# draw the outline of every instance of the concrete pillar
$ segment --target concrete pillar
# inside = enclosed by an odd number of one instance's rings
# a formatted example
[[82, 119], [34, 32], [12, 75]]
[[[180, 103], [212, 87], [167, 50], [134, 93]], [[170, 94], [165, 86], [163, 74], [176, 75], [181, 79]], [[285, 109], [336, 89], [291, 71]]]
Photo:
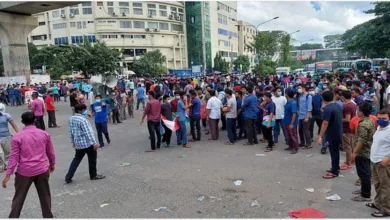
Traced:
[[38, 26], [38, 18], [28, 15], [22, 15], [12, 14], [0, 12], [0, 36], [2, 55], [3, 59], [4, 71], [5, 76], [16, 76], [25, 75], [27, 76], [26, 81], [29, 82], [30, 77], [31, 73], [29, 57], [27, 39], [28, 35], [34, 28]]

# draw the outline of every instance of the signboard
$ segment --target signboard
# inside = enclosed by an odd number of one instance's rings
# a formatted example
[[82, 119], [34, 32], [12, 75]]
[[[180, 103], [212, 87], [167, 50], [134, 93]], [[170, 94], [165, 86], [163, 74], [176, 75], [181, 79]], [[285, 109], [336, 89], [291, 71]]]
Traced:
[[203, 68], [202, 65], [195, 65], [193, 66], [192, 67], [192, 73], [202, 73], [203, 72]]

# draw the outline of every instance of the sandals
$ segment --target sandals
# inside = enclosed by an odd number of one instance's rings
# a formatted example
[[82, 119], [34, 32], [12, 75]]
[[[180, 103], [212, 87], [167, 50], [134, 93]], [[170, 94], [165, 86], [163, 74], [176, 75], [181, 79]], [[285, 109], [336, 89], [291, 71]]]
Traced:
[[310, 146], [305, 146], [305, 149], [312, 149], [314, 147]]
[[188, 142], [196, 142], [196, 140], [195, 139], [192, 139], [188, 140]]
[[365, 202], [372, 201], [371, 198], [366, 198], [361, 196], [358, 196], [354, 197], [351, 199], [352, 201], [361, 202]]
[[366, 206], [374, 209], [378, 209], [379, 210], [377, 206], [376, 207], [375, 203], [366, 203]]
[[187, 145], [183, 145], [184, 148], [191, 148], [191, 146]]
[[264, 152], [270, 152], [274, 150], [271, 148], [266, 148]]
[[360, 179], [355, 182], [355, 186], [361, 186], [361, 182]]
[[374, 212], [371, 214], [373, 217], [386, 217], [390, 216], [389, 214], [388, 214], [383, 210], [379, 210]]
[[147, 150], [144, 152], [155, 152], [157, 150]]
[[338, 175], [332, 173], [328, 173], [322, 177], [325, 179], [332, 179], [338, 177]]
[[352, 166], [344, 164], [340, 167], [340, 170], [348, 170], [352, 168]]
[[224, 143], [226, 144], [224, 145], [234, 145], [234, 144], [228, 141]]
[[352, 192], [352, 194], [359, 195], [361, 194], [361, 190], [356, 190]]

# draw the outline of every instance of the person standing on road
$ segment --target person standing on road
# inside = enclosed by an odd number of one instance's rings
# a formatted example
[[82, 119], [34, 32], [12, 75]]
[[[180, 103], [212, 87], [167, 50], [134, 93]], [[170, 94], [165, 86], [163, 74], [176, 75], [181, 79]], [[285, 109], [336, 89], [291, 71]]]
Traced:
[[58, 127], [56, 123], [56, 118], [55, 114], [56, 108], [54, 104], [53, 97], [53, 93], [50, 89], [48, 92], [48, 96], [47, 96], [45, 101], [46, 103], [46, 108], [48, 115], [48, 126], [49, 128]]
[[[341, 166], [340, 170], [347, 170], [352, 168], [352, 163], [351, 161], [352, 157], [353, 141], [354, 133], [350, 128], [350, 123], [352, 118], [355, 117], [356, 113], [356, 104], [354, 104], [351, 100], [351, 92], [349, 91], [342, 91], [342, 96], [344, 100], [344, 103], [342, 107], [343, 109], [343, 136], [342, 143], [344, 150], [346, 154], [346, 159], [345, 163]], [[367, 118], [369, 115], [368, 113]], [[362, 112], [361, 109], [360, 112]]]
[[35, 117], [32, 112], [26, 112], [22, 114], [22, 122], [25, 126], [22, 131], [19, 132], [12, 137], [12, 145], [11, 154], [7, 171], [6, 176], [2, 183], [3, 188], [6, 188], [12, 174], [14, 174], [16, 169], [15, 180], [15, 194], [13, 199], [9, 218], [19, 218], [25, 200], [31, 184], [34, 183], [38, 194], [41, 206], [43, 218], [54, 218], [51, 209], [51, 195], [49, 183], [49, 176], [55, 169], [55, 155], [53, 146], [50, 135], [46, 132], [36, 128], [34, 125]]
[[[190, 91], [192, 97], [191, 102], [191, 103], [188, 107], [192, 108], [191, 109], [190, 122], [190, 132], [192, 136], [192, 139], [188, 141], [193, 142], [202, 140], [201, 139], [200, 123], [201, 115], [201, 101], [198, 96], [196, 91]], [[195, 132], [195, 128], [196, 130], [196, 135]]]
[[181, 145], [186, 148], [190, 148], [191, 147], [187, 145], [187, 138], [186, 119], [186, 109], [187, 111], [189, 107], [187, 103], [187, 95], [186, 97], [185, 92], [182, 91], [177, 94], [176, 95], [176, 100], [178, 101], [177, 106], [177, 112], [179, 125], [179, 129], [176, 131], [177, 141], [177, 145]]
[[103, 102], [100, 95], [96, 95], [95, 98], [95, 102], [92, 106], [92, 116], [94, 117], [95, 125], [98, 137], [99, 145], [100, 148], [104, 147], [103, 135], [103, 133], [105, 137], [108, 145], [110, 144], [110, 139], [107, 126], [107, 106], [105, 102]]
[[339, 163], [340, 161], [340, 151], [339, 147], [341, 143], [342, 139], [342, 110], [341, 106], [334, 102], [333, 97], [333, 93], [330, 91], [325, 91], [322, 95], [323, 100], [326, 105], [324, 109], [323, 116], [323, 121], [321, 126], [321, 130], [317, 140], [318, 145], [321, 145], [323, 136], [325, 135], [327, 140], [331, 158], [331, 163], [332, 165], [330, 170], [327, 170], [327, 174], [322, 177], [325, 179], [332, 179], [338, 177], [340, 169]]
[[227, 145], [232, 145], [236, 142], [237, 138], [236, 128], [237, 110], [237, 103], [235, 98], [233, 98], [233, 94], [232, 90], [226, 88], [225, 92], [227, 99], [227, 104], [226, 108], [224, 112], [226, 116], [226, 128], [228, 137], [228, 141], [224, 144]]
[[32, 98], [33, 100], [30, 108], [34, 114], [36, 118], [35, 124], [37, 128], [42, 129], [40, 130], [45, 130], [44, 118], [43, 117], [45, 114], [44, 102], [38, 98], [38, 93], [34, 92], [32, 95]]
[[366, 206], [377, 209], [372, 215], [374, 217], [386, 217], [390, 216], [390, 198], [389, 194], [390, 184], [390, 139], [389, 112], [385, 109], [380, 111], [377, 115], [377, 121], [379, 126], [373, 137], [373, 142], [371, 146], [370, 155], [370, 159], [372, 163], [372, 178], [373, 184], [375, 188], [376, 195], [373, 203], [367, 203]]
[[[258, 144], [259, 142], [256, 136], [256, 123], [257, 113], [259, 110], [257, 103], [258, 99], [257, 98], [253, 93], [253, 87], [246, 87], [247, 95], [245, 98], [244, 96], [244, 102], [242, 106], [242, 110], [244, 111], [245, 124], [245, 128], [247, 133], [248, 141], [247, 143], [244, 143], [244, 145], [249, 145]], [[242, 90], [245, 90], [245, 88], [242, 88]]]
[[209, 90], [210, 98], [207, 102], [206, 111], [206, 115], [207, 119], [209, 122], [209, 127], [211, 135], [211, 139], [210, 137], [209, 140], [217, 140], [219, 137], [219, 131], [218, 124], [221, 117], [221, 110], [223, 106], [221, 100], [216, 97], [215, 90]]
[[126, 98], [127, 98], [126, 94], [124, 90], [122, 90], [120, 96], [121, 100], [120, 111], [121, 120], [125, 120], [127, 119], [126, 114], [127, 102]]
[[272, 95], [271, 93], [266, 93], [264, 97], [265, 97], [264, 103], [263, 106], [264, 106], [263, 110], [265, 115], [263, 118], [263, 133], [265, 137], [265, 138], [268, 142], [268, 146], [266, 148], [265, 152], [271, 152], [273, 149], [274, 143], [272, 134], [272, 130], [275, 122], [274, 118], [275, 112], [275, 105], [271, 99]]
[[280, 132], [281, 129], [285, 138], [285, 142], [288, 143], [288, 137], [287, 137], [285, 129], [282, 123], [285, 113], [285, 106], [287, 102], [287, 100], [285, 96], [283, 96], [282, 92], [282, 88], [278, 87], [279, 88], [275, 88], [275, 96], [272, 97], [272, 101], [274, 102], [276, 108], [275, 111], [275, 118], [274, 137], [274, 143], [276, 144], [278, 143], [278, 139]]
[[298, 86], [298, 91], [299, 95], [298, 100], [298, 111], [299, 127], [300, 147], [304, 147], [308, 149], [312, 148], [311, 144], [312, 138], [311, 140], [310, 129], [310, 122], [312, 107], [312, 96], [308, 94], [308, 90], [307, 86], [302, 84]]
[[[161, 106], [161, 115], [167, 119], [167, 120], [172, 121], [172, 110], [169, 101], [170, 96], [168, 95], [164, 95], [163, 98], [163, 103]], [[163, 122], [162, 125], [164, 129], [164, 134], [162, 138], [162, 143], [165, 143], [166, 146], [164, 147], [170, 147], [171, 138], [172, 134], [172, 130], [170, 130]]]
[[[149, 98], [149, 100], [144, 111], [140, 124], [141, 126], [144, 122], [145, 117], [147, 117], [147, 124], [150, 137], [151, 147], [151, 149], [146, 151], [147, 152], [154, 152], [156, 149], [156, 144], [159, 151], [161, 145], [161, 141], [160, 121], [161, 117], [160, 118], [161, 111], [161, 106], [160, 102], [156, 99], [154, 97], [154, 91], [150, 91], [148, 92]], [[157, 139], [156, 141], [156, 137], [157, 135]]]
[[139, 106], [141, 102], [142, 104], [143, 110], [145, 110], [145, 90], [142, 86], [141, 88], [141, 84], [139, 84], [137, 89], [136, 90], [137, 103], [137, 107], [136, 110], [139, 110]]
[[298, 137], [297, 129], [298, 125], [297, 108], [297, 104], [295, 99], [294, 98], [295, 93], [291, 90], [290, 90], [286, 92], [287, 102], [285, 106], [285, 112], [283, 120], [283, 125], [285, 128], [286, 134], [289, 141], [288, 142], [288, 148], [284, 149], [285, 150], [291, 150], [290, 154], [295, 154], [297, 153], [299, 148]]
[[18, 132], [18, 128], [16, 124], [9, 113], [5, 113], [5, 105], [1, 103], [0, 104], [0, 155], [0, 173], [7, 169], [7, 162], [10, 154], [11, 148], [11, 134], [9, 130], [8, 123], [12, 126], [16, 133]]
[[61, 92], [64, 98], [64, 102], [67, 102], [68, 92], [69, 88], [68, 90], [68, 85], [67, 87], [65, 82], [61, 88]]
[[371, 176], [370, 149], [373, 142], [373, 136], [375, 132], [375, 126], [373, 122], [369, 117], [371, 110], [372, 106], [366, 102], [362, 102], [359, 106], [358, 115], [360, 119], [357, 130], [357, 143], [351, 156], [351, 162], [352, 164], [355, 160], [357, 173], [359, 177], [361, 184], [361, 189], [353, 192], [353, 194], [360, 195], [351, 199], [354, 201], [371, 201]]
[[86, 104], [77, 104], [75, 107], [75, 115], [71, 116], [68, 121], [68, 128], [71, 142], [75, 151], [75, 156], [70, 165], [68, 172], [65, 177], [65, 183], [71, 183], [73, 176], [86, 153], [88, 157], [89, 171], [90, 179], [95, 180], [104, 179], [105, 176], [97, 174], [96, 164], [97, 162], [97, 150], [99, 147], [95, 139], [94, 133], [91, 125], [89, 121], [86, 117], [88, 112]]

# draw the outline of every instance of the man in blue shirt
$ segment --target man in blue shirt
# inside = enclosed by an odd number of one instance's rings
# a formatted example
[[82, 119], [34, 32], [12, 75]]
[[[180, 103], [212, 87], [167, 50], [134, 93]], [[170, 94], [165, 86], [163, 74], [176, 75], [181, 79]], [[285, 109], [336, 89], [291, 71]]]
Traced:
[[276, 107], [274, 103], [271, 98], [272, 96], [272, 94], [270, 93], [266, 93], [264, 97], [265, 97], [264, 102], [265, 102], [263, 110], [265, 113], [265, 115], [263, 119], [263, 133], [265, 138], [268, 142], [268, 146], [266, 148], [265, 152], [269, 152], [273, 150], [274, 140], [273, 141], [272, 131], [272, 127], [274, 124], [274, 119]]
[[243, 111], [244, 109], [245, 127], [247, 132], [248, 142], [243, 145], [250, 145], [257, 144], [259, 143], [256, 136], [256, 126], [255, 128], [257, 113], [259, 111], [257, 103], [257, 99], [255, 95], [251, 94], [253, 93], [253, 87], [248, 86], [250, 87], [245, 88], [248, 93], [248, 96], [244, 99], [244, 103], [242, 107]]
[[176, 131], [177, 141], [177, 145], [183, 145], [183, 147], [188, 148], [190, 148], [191, 147], [187, 145], [187, 135], [186, 126], [185, 122], [186, 118], [185, 112], [188, 108], [187, 102], [187, 100], [183, 100], [184, 98], [185, 97], [186, 97], [183, 91], [182, 91], [175, 95], [177, 96], [175, 97], [178, 101], [177, 112], [179, 124], [180, 128]]
[[108, 144], [110, 144], [110, 140], [108, 131], [107, 126], [107, 107], [105, 102], [103, 102], [100, 95], [96, 95], [95, 98], [95, 102], [93, 105], [92, 110], [95, 122], [95, 125], [97, 133], [100, 146], [99, 145], [100, 148], [104, 147], [103, 137], [102, 134], [104, 134]]
[[287, 102], [285, 106], [285, 108], [284, 117], [282, 122], [286, 132], [289, 141], [288, 142], [289, 147], [284, 150], [291, 150], [290, 154], [296, 154], [298, 151], [298, 136], [297, 129], [298, 125], [297, 108], [297, 104], [295, 99], [293, 98], [295, 94], [294, 92], [290, 90], [286, 94]]
[[299, 146], [302, 147], [306, 147], [306, 149], [308, 149], [312, 148], [311, 143], [312, 141], [310, 133], [310, 122], [312, 107], [312, 96], [308, 94], [308, 88], [306, 85], [302, 84], [298, 86], [298, 94], [299, 92], [298, 101], [298, 110], [299, 130], [300, 142], [301, 142]]
[[[201, 102], [197, 95], [198, 94], [194, 91], [191, 91], [191, 96], [192, 100], [190, 105], [188, 106], [191, 108], [190, 125], [190, 132], [192, 136], [192, 139], [188, 141], [192, 142], [196, 141], [200, 141], [201, 137], [200, 126], [200, 114]], [[196, 129], [196, 136], [195, 133], [195, 127]]]
[[142, 86], [141, 88], [141, 84], [138, 84], [138, 88], [136, 90], [137, 94], [136, 92], [137, 102], [137, 110], [139, 110], [139, 104], [142, 103], [143, 109], [144, 111], [145, 109], [145, 90]]
[[312, 107], [313, 105], [312, 113], [312, 117], [310, 121], [310, 130], [311, 138], [313, 141], [314, 133], [314, 124], [316, 123], [318, 127], [318, 132], [317, 136], [319, 134], [322, 122], [322, 115], [321, 108], [322, 106], [321, 89], [317, 88], [317, 89], [312, 88], [314, 87], [310, 87], [309, 91], [309, 95], [313, 96], [312, 97], [313, 102]]

